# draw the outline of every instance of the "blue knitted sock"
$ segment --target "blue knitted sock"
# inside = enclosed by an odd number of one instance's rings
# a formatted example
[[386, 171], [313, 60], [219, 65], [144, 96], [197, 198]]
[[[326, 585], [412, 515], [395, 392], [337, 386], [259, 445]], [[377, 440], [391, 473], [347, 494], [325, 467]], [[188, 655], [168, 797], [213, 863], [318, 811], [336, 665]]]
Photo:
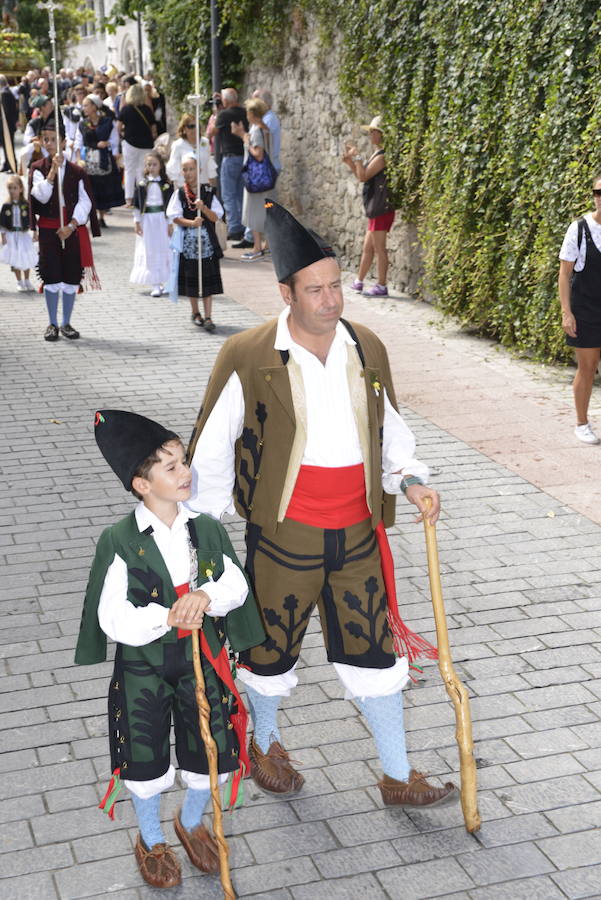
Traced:
[[246, 684], [246, 689], [254, 725], [254, 738], [263, 753], [267, 752], [271, 743], [275, 741], [281, 741], [281, 736], [277, 724], [277, 711], [282, 698], [278, 696], [267, 696], [260, 694], [253, 688]]
[[50, 324], [57, 326], [58, 324], [58, 319], [57, 315], [58, 307], [59, 295], [58, 291], [50, 291], [45, 288], [44, 294], [47, 307]]
[[157, 843], [164, 843], [166, 839], [163, 833], [160, 821], [160, 793], [148, 798], [143, 799], [133, 794], [131, 795], [139, 826], [142, 839], [149, 850]]
[[211, 794], [210, 789], [200, 790], [188, 788], [186, 792], [180, 816], [180, 820], [183, 827], [191, 831], [201, 823], [202, 817], [210, 798]]
[[402, 690], [395, 694], [387, 696], [371, 698], [355, 698], [355, 702], [366, 719], [374, 738], [384, 773], [390, 777], [400, 781], [407, 781], [410, 769], [406, 748], [403, 715], [403, 705]]
[[62, 325], [64, 326], [70, 323], [72, 313], [74, 306], [76, 296], [76, 292], [66, 292], [63, 288], [62, 297], [62, 302], [63, 318]]

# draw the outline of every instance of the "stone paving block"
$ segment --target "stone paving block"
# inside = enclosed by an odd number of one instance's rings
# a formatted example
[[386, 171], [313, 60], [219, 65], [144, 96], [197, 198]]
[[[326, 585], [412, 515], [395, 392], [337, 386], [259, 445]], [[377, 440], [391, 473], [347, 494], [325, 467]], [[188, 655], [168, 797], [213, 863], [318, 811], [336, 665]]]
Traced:
[[406, 837], [401, 837], [393, 841], [393, 846], [404, 864], [411, 864], [440, 858], [444, 858], [479, 849], [478, 841], [475, 836], [468, 833], [464, 826]]
[[38, 724], [13, 730], [6, 733], [2, 732], [2, 745], [7, 751], [11, 749], [22, 749], [33, 746], [53, 748], [58, 741], [68, 741], [85, 736], [86, 732], [81, 721], [77, 719], [63, 722], [58, 725], [54, 723]]
[[507, 847], [498, 847], [487, 849], [483, 849], [475, 853], [463, 854], [457, 860], [477, 885], [486, 885], [513, 879], [517, 876], [528, 877], [545, 874], [555, 870], [553, 865], [537, 848], [534, 844], [528, 842]]
[[499, 796], [507, 807], [517, 814], [529, 812], [543, 811], [572, 806], [576, 804], [585, 804], [599, 799], [600, 793], [583, 777], [579, 775], [561, 777], [535, 783], [506, 788], [499, 792]]
[[[31, 822], [35, 841], [37, 845], [53, 844], [58, 834], [65, 841], [96, 835], [102, 841], [104, 833], [111, 833], [117, 826], [100, 811], [96, 803], [89, 807], [71, 809], [51, 814], [38, 814]], [[136, 822], [132, 804], [128, 801], [118, 803], [115, 819], [121, 829], [126, 826], [132, 825]]]
[[287, 888], [283, 888], [281, 889], [277, 889], [273, 891], [263, 892], [257, 894], [247, 895], [249, 894], [244, 895], [244, 900], [291, 900], [292, 896], [293, 896]]
[[33, 847], [33, 837], [28, 822], [24, 821], [17, 821], [10, 824], [2, 829], [2, 840], [0, 846], [0, 853], [4, 854], [23, 850]]
[[73, 865], [73, 857], [68, 844], [64, 843], [55, 843], [50, 847], [38, 847], [33, 851], [29, 849], [14, 850], [10, 853], [0, 853], [0, 879], [12, 878], [38, 872], [45, 872], [51, 869], [59, 869]]
[[572, 774], [582, 773], [586, 771], [584, 766], [576, 760], [571, 753], [550, 756], [542, 759], [538, 758], [513, 763], [505, 764], [506, 769], [510, 776], [518, 783], [527, 783], [549, 779]]
[[313, 855], [312, 859], [323, 877], [327, 879], [353, 875], [371, 871], [376, 871], [398, 865], [399, 859], [390, 842], [381, 841], [381, 842], [335, 850], [324, 853], [318, 853]]
[[296, 900], [356, 900], [361, 896], [368, 900], [386, 900], [387, 896], [372, 874], [366, 874], [351, 877], [311, 883], [306, 885], [292, 888], [292, 897]]
[[[407, 808], [407, 814], [418, 830], [424, 833], [442, 830], [462, 826], [464, 822], [460, 805], [458, 803], [453, 805], [437, 807], [431, 810], [415, 808]], [[491, 791], [479, 790], [478, 795], [478, 806], [482, 821], [492, 821], [504, 818], [509, 818], [512, 814], [506, 804]], [[509, 789], [504, 789], [498, 792], [502, 798]]]
[[360, 813], [329, 818], [328, 825], [340, 844], [344, 847], [350, 847], [370, 843], [374, 841], [384, 841], [405, 835], [417, 834], [416, 827], [402, 809], [386, 809]]
[[304, 705], [300, 707], [287, 707], [287, 714], [291, 724], [307, 724], [315, 722], [331, 721], [333, 719], [343, 719], [357, 716], [357, 710], [353, 703], [343, 700], [338, 701], [332, 700], [326, 703], [319, 703], [316, 705]]
[[575, 730], [576, 727], [587, 728], [591, 726], [575, 726], [574, 729], [564, 728], [551, 729], [546, 731], [541, 731], [528, 734], [510, 735], [506, 738], [507, 743], [524, 758], [533, 758], [548, 755], [554, 755], [558, 753], [586, 749], [589, 744], [578, 735]]
[[601, 864], [601, 836], [598, 829], [592, 829], [588, 831], [580, 831], [575, 834], [558, 836], [537, 840], [537, 845], [559, 870], [574, 868], [584, 863], [589, 866]]
[[298, 857], [281, 863], [273, 863], [251, 866], [244, 869], [238, 869], [234, 877], [235, 887], [240, 897], [260, 891], [279, 889], [284, 886], [291, 887], [295, 885], [319, 880], [319, 873], [310, 857]]
[[374, 783], [374, 777], [372, 772], [365, 762], [359, 761], [336, 764], [326, 767], [325, 772], [328, 778], [332, 783], [336, 791], [346, 791], [355, 788], [365, 787]]
[[66, 783], [74, 785], [86, 784], [96, 780], [92, 767], [88, 761], [76, 763], [65, 763], [45, 766], [20, 772], [14, 772], [0, 776], [0, 794], [3, 798], [10, 799], [21, 795], [34, 794], [57, 787]]
[[552, 876], [554, 881], [570, 900], [580, 900], [580, 898], [593, 898], [593, 900], [597, 900], [600, 894], [599, 887], [601, 884], [601, 866], [597, 865], [595, 866], [586, 866], [559, 873]]
[[506, 882], [489, 887], [472, 889], [469, 895], [472, 900], [565, 900], [566, 895], [558, 889], [547, 875], [515, 881]]
[[484, 821], [475, 836], [482, 845], [487, 848], [535, 840], [557, 834], [557, 830], [550, 823], [546, 817], [538, 813], [515, 815], [509, 818], [495, 821]]
[[344, 742], [366, 737], [367, 731], [358, 717], [345, 720], [333, 720], [306, 725], [296, 726], [282, 730], [282, 736], [285, 747], [289, 751], [304, 747], [320, 746], [326, 743]]
[[56, 891], [51, 874], [47, 872], [39, 872], [34, 874], [9, 877], [0, 881], [0, 900], [28, 900], [33, 897], [37, 900], [55, 900], [59, 896]]
[[0, 756], [0, 773], [8, 772], [23, 768], [26, 769], [37, 766], [38, 762], [35, 751], [31, 749], [12, 752], [3, 752]]
[[299, 820], [291, 804], [283, 800], [279, 803], [271, 805], [255, 804], [245, 799], [244, 805], [229, 815], [224, 816], [224, 834], [229, 835], [236, 835], [266, 829], [298, 824]]
[[554, 727], [566, 727], [570, 728], [574, 725], [587, 724], [593, 722], [598, 721], [598, 716], [596, 716], [589, 706], [573, 706], [565, 709], [549, 710], [537, 713], [525, 714], [523, 719], [536, 730], [542, 731], [551, 729]]
[[290, 800], [290, 805], [301, 821], [309, 821], [339, 816], [346, 814], [355, 814], [374, 809], [376, 804], [366, 791], [356, 790], [336, 792], [330, 795]]
[[67, 785], [58, 789], [44, 792], [43, 796], [48, 812], [51, 813], [59, 812], [70, 809], [81, 809], [85, 808], [96, 809], [99, 801], [98, 793], [94, 786], [90, 785], [84, 785], [77, 787]]
[[83, 863], [73, 867], [61, 870], [55, 873], [55, 879], [61, 900], [78, 900], [98, 894], [110, 895], [119, 890], [131, 888], [141, 884], [142, 880], [132, 855], [128, 854], [113, 858], [109, 867], [105, 860]]
[[532, 688], [539, 688], [567, 684], [573, 682], [586, 682], [590, 681], [590, 675], [584, 667], [578, 666], [565, 666], [552, 669], [531, 670], [523, 673], [524, 680], [527, 681]]
[[281, 860], [286, 860], [298, 856], [304, 856], [322, 850], [335, 849], [336, 842], [332, 834], [323, 823], [312, 822], [271, 829], [267, 829], [257, 833], [248, 833], [247, 838], [248, 844], [254, 857], [259, 864]]
[[473, 886], [473, 882], [453, 858], [444, 860], [433, 860], [423, 863], [384, 870], [377, 873], [377, 878], [383, 886], [391, 900], [424, 900], [435, 897], [448, 896], [453, 892], [468, 890]]
[[601, 662], [601, 655], [595, 647], [588, 645], [581, 645], [573, 647], [569, 647], [533, 652], [523, 651], [525, 660], [536, 669], [555, 668], [559, 666], [564, 666], [596, 662]]
[[[572, 729], [578, 738], [581, 739], [587, 743], [590, 748], [601, 747], [601, 722], [574, 726]], [[582, 748], [574, 748], [578, 750]]]

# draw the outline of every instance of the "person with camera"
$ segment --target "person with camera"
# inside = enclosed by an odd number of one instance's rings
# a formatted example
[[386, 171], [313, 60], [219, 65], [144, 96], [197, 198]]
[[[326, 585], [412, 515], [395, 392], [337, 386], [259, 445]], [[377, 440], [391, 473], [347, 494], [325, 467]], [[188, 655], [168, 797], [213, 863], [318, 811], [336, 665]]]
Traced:
[[242, 208], [244, 184], [242, 174], [244, 159], [244, 143], [241, 137], [232, 131], [232, 125], [242, 124], [246, 133], [248, 129], [248, 122], [245, 109], [239, 105], [237, 91], [233, 88], [227, 88], [222, 91], [223, 108], [219, 113], [216, 120], [218, 153], [221, 160], [219, 171], [222, 198], [226, 213], [229, 240], [241, 241], [244, 236], [244, 227], [242, 223]]
[[[368, 223], [357, 277], [351, 285], [352, 290], [373, 297], [388, 297], [387, 281], [388, 257], [386, 243], [388, 234], [394, 221], [395, 214], [394, 209], [388, 199], [385, 169], [386, 164], [383, 145], [382, 116], [375, 116], [367, 126], [361, 126], [369, 135], [374, 151], [365, 163], [354, 145], [347, 144], [342, 159], [356, 178], [363, 184], [363, 201]], [[371, 289], [364, 291], [364, 281], [373, 263], [374, 255], [376, 259], [378, 281]]]

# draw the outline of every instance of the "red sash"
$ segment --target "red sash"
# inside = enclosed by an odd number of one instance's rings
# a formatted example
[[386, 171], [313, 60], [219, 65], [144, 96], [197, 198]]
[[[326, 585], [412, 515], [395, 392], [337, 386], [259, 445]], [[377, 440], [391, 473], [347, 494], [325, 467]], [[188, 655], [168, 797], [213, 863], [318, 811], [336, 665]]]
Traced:
[[[331, 468], [308, 466], [301, 466], [290, 502], [286, 512], [286, 518], [315, 527], [327, 529], [343, 529], [369, 518], [370, 514], [366, 501], [364, 467], [362, 463], [354, 466]], [[387, 616], [392, 635], [395, 652], [400, 656], [406, 656], [411, 668], [420, 668], [412, 664], [420, 657], [438, 659], [438, 651], [433, 645], [409, 629], [399, 615], [394, 571], [394, 563], [384, 524], [381, 520], [375, 530], [381, 561], [382, 572], [388, 603]]]
[[[200, 646], [201, 654], [205, 656], [221, 680], [233, 695], [236, 701], [238, 711], [230, 716], [239, 744], [239, 767], [233, 776], [229, 806], [233, 808], [237, 799], [240, 782], [250, 771], [250, 764], [246, 744], [248, 713], [237, 689], [232, 673], [226, 648], [222, 647], [218, 655], [214, 657], [202, 629], [200, 631]], [[189, 582], [175, 587], [175, 591], [178, 598], [182, 596], [189, 591]], [[178, 629], [178, 640], [192, 634], [191, 630]]]

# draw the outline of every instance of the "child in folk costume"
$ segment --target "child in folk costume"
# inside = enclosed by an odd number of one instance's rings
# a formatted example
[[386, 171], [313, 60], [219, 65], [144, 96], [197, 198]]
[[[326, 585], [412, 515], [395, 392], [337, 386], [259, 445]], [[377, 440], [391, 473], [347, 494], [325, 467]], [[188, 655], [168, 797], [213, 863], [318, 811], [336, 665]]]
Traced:
[[19, 176], [13, 175], [7, 179], [8, 200], [0, 207], [0, 231], [2, 235], [2, 249], [0, 253], [0, 261], [9, 264], [17, 280], [17, 290], [23, 292], [36, 290], [29, 279], [30, 269], [37, 264], [38, 256], [38, 251], [29, 231], [29, 215], [28, 204], [25, 198], [23, 185]]
[[[174, 240], [176, 251], [172, 262], [171, 295], [188, 296], [191, 306], [193, 323], [211, 333], [216, 328], [211, 316], [213, 295], [223, 293], [219, 262], [223, 254], [216, 235], [215, 222], [223, 216], [223, 208], [217, 197], [214, 189], [208, 184], [197, 185], [197, 162], [195, 156], [189, 155], [182, 159], [183, 186], [173, 193], [166, 213], [178, 228]], [[203, 316], [199, 313], [198, 300], [200, 294], [203, 299]], [[201, 282], [199, 285], [199, 244], [201, 261]]]
[[167, 207], [173, 193], [173, 187], [166, 175], [164, 161], [158, 153], [151, 151], [145, 158], [144, 177], [136, 186], [134, 196], [134, 217], [136, 236], [134, 262], [130, 277], [130, 282], [136, 284], [152, 285], [151, 296], [158, 297], [164, 292], [163, 286], [169, 281], [171, 261], [171, 253], [169, 241], [173, 231], [173, 226], [166, 217]]
[[[62, 324], [59, 332], [67, 339], [77, 339], [81, 334], [70, 323], [76, 296], [83, 279], [89, 288], [98, 289], [100, 285], [95, 271], [90, 239], [86, 224], [89, 218], [93, 236], [99, 236], [100, 232], [89, 179], [84, 171], [64, 158], [65, 134], [62, 119], [59, 119], [60, 147], [57, 147], [55, 119], [51, 118], [44, 122], [41, 132], [42, 143], [49, 156], [31, 165], [29, 182], [30, 225], [39, 229], [39, 259], [38, 272], [43, 284], [49, 320], [44, 339], [53, 342], [59, 339], [58, 314], [59, 295], [62, 291]], [[58, 178], [60, 172], [64, 207], [63, 226], [60, 219]]]
[[160, 820], [160, 795], [174, 784], [175, 771], [170, 761], [170, 724], [173, 715], [176, 753], [187, 792], [174, 821], [175, 831], [192, 863], [204, 872], [219, 872], [218, 849], [214, 838], [200, 822], [210, 799], [208, 760], [199, 729], [190, 629], [200, 629], [200, 644], [206, 696], [210, 707], [210, 728], [218, 750], [218, 769], [222, 784], [232, 772], [230, 804], [235, 802], [240, 779], [248, 770], [249, 762], [245, 745], [247, 715], [234, 683], [225, 642], [236, 652], [265, 639], [257, 606], [224, 528], [214, 518], [189, 512], [182, 505], [191, 495], [191, 475], [180, 439], [175, 433], [140, 415], [118, 410], [96, 412], [95, 437], [101, 452], [124, 486], [141, 501], [127, 517], [105, 530], [100, 536], [88, 583], [75, 659], [78, 664], [95, 664], [106, 659], [107, 636], [117, 643], [113, 674], [109, 687], [108, 706], [112, 780], [101, 806], [113, 818], [115, 799], [122, 783], [130, 790], [140, 829], [134, 852], [144, 881], [156, 887], [169, 887], [181, 883], [180, 863], [165, 839]]

